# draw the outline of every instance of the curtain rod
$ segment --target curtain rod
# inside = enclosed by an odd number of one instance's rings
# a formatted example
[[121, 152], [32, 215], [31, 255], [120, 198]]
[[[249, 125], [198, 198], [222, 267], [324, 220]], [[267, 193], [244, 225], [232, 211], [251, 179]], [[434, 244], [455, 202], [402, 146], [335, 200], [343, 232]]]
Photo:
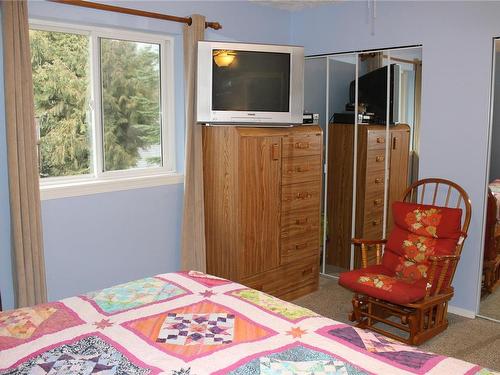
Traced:
[[[139, 16], [182, 23], [190, 25], [192, 24], [192, 17], [181, 17], [152, 12], [129, 8], [122, 7], [99, 3], [81, 0], [47, 0], [50, 2], [76, 6], [119, 13]], [[205, 27], [215, 29], [213, 30], [218, 30], [222, 28], [221, 24], [218, 22], [205, 22]]]

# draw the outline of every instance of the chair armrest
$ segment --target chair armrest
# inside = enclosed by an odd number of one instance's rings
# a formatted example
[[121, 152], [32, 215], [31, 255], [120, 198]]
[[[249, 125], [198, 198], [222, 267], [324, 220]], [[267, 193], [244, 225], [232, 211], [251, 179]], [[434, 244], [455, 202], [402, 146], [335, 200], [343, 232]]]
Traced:
[[353, 238], [352, 241], [352, 243], [356, 245], [360, 245], [364, 244], [369, 245], [384, 244], [388, 241], [385, 239], [375, 240], [363, 239]]
[[368, 265], [368, 250], [374, 247], [376, 251], [376, 263], [377, 265], [381, 264], [382, 256], [382, 245], [388, 241], [384, 239], [378, 240], [358, 239], [354, 238], [351, 242], [355, 245], [361, 245], [361, 253], [362, 257], [361, 262], [362, 268], [366, 268]]
[[[438, 255], [436, 256], [430, 256], [429, 259], [431, 263], [428, 281], [427, 286], [426, 298], [430, 296], [432, 287], [436, 282], [436, 287], [432, 295], [435, 296], [443, 291], [447, 290], [451, 287], [451, 283], [455, 272], [456, 267], [460, 258], [460, 255]], [[445, 283], [446, 274], [451, 270], [450, 278]], [[438, 270], [437, 266], [440, 266], [440, 269]]]
[[442, 262], [446, 260], [457, 260], [457, 262], [460, 258], [460, 256], [458, 255], [441, 255], [439, 256], [430, 256], [429, 259], [432, 262], [438, 262], [436, 263]]

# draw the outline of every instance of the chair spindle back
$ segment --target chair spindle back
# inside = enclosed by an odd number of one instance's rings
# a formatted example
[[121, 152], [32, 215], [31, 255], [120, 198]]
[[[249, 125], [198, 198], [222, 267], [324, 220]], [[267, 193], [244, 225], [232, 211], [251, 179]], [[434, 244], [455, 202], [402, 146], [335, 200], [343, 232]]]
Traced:
[[[407, 188], [403, 196], [404, 201], [438, 206], [443, 207], [458, 208], [462, 208], [462, 226], [461, 230], [463, 234], [459, 239], [454, 255], [460, 256], [461, 254], [466, 234], [468, 230], [471, 218], [471, 203], [468, 195], [462, 187], [455, 183], [446, 179], [434, 178], [428, 178], [417, 181]], [[449, 287], [454, 276], [458, 262], [458, 258], [451, 260], [446, 260], [444, 266], [444, 272], [441, 272], [437, 287], [435, 294]], [[444, 285], [444, 277], [449, 267], [452, 271], [450, 280]]]

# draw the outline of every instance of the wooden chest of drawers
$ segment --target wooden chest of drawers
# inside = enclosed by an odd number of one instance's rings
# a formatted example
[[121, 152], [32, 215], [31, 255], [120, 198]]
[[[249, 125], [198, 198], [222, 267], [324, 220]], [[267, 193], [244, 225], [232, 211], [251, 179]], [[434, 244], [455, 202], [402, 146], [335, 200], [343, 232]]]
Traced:
[[322, 182], [322, 132], [318, 126], [304, 126], [292, 128], [252, 128], [227, 126], [223, 127], [205, 127], [203, 132], [206, 234], [207, 244], [207, 272], [226, 278], [286, 299], [293, 299], [317, 289], [319, 272], [320, 226], [320, 209]]
[[[391, 126], [389, 134], [390, 139], [386, 139], [386, 127], [379, 125], [358, 125], [357, 172], [355, 235], [357, 238], [382, 239], [383, 231], [386, 149], [387, 142], [389, 145], [387, 182], [388, 180], [387, 231], [392, 228], [392, 213], [390, 207], [395, 200], [401, 199], [403, 193], [408, 185], [409, 167], [409, 127], [405, 125]], [[351, 252], [352, 226], [354, 147], [354, 124], [329, 124], [328, 181], [327, 202], [329, 234], [329, 242], [327, 252], [327, 263], [345, 269], [349, 268]], [[360, 266], [359, 252], [355, 252], [355, 268]], [[372, 258], [369, 262], [374, 260], [374, 253]]]

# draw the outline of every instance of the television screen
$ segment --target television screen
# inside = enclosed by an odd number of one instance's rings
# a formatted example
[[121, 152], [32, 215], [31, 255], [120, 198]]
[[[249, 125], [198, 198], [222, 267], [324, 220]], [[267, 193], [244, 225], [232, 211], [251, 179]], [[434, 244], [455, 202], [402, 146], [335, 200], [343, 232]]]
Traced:
[[[358, 103], [367, 105], [367, 112], [372, 112], [375, 116], [374, 122], [385, 125], [387, 112], [387, 66], [381, 68], [377, 69], [358, 78]], [[392, 124], [398, 121], [397, 115], [398, 111], [397, 105], [399, 97], [399, 66], [396, 64], [391, 64], [390, 81], [390, 99], [389, 106], [390, 114], [389, 122]], [[355, 80], [350, 84], [350, 101], [354, 104], [355, 96]]]
[[[234, 50], [229, 52], [234, 58], [228, 66], [219, 66], [213, 61], [212, 78], [212, 111], [240, 111], [263, 112], [289, 112], [290, 88], [290, 53], [282, 53]], [[213, 50], [214, 56], [224, 50]]]

